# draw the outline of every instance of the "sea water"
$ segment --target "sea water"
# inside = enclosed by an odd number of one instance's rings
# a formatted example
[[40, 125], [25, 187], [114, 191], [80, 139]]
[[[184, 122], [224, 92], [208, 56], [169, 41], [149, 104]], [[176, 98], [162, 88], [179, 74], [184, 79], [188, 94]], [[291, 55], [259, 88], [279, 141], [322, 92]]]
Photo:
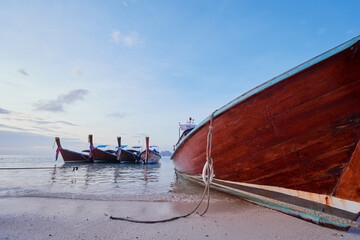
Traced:
[[[160, 163], [148, 165], [142, 164], [122, 164], [88, 163], [84, 164], [74, 163], [65, 163], [60, 159], [56, 162], [53, 156], [34, 156], [12, 155], [0, 155], [0, 197], [42, 197], [97, 200], [116, 200], [159, 201], [192, 201], [200, 199], [203, 193], [204, 187], [175, 175], [174, 165], [169, 157], [162, 157]], [[224, 194], [212, 194], [212, 200], [224, 200]]]

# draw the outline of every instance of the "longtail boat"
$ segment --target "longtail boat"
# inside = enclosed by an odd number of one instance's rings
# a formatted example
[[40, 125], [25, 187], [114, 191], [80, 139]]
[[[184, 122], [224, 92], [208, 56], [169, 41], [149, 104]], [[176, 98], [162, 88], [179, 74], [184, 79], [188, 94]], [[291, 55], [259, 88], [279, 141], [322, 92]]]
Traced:
[[270, 80], [242, 95], [217, 110], [198, 125], [194, 127], [179, 141], [171, 158], [174, 163], [177, 173], [191, 180], [202, 183], [203, 166], [207, 160], [206, 149], [208, 142], [207, 136], [211, 127], [212, 131], [211, 154], [214, 176], [211, 187], [235, 194], [248, 201], [292, 215], [318, 224], [346, 231], [359, 216], [360, 208], [360, 40], [358, 36]]
[[106, 151], [98, 148], [100, 147], [94, 147], [93, 142], [93, 135], [89, 135], [90, 151], [90, 157], [92, 157], [93, 158], [95, 163], [116, 163], [120, 162], [118, 161], [114, 151]]
[[150, 149], [149, 142], [149, 137], [146, 137], [146, 149], [139, 154], [140, 159], [142, 160], [144, 164], [155, 164], [160, 162], [161, 157], [158, 151], [155, 150], [157, 149]]
[[127, 147], [125, 146], [124, 145], [122, 149], [121, 141], [121, 137], [117, 137], [118, 145], [118, 149], [116, 152], [117, 160], [121, 163], [137, 163], [139, 162], [139, 158], [137, 154], [131, 151], [124, 149], [123, 148]]
[[55, 137], [55, 141], [57, 145], [56, 156], [56, 161], [58, 158], [59, 153], [60, 153], [65, 163], [66, 162], [93, 162], [93, 160], [88, 156], [90, 155], [76, 152], [66, 149], [62, 148], [59, 137]]

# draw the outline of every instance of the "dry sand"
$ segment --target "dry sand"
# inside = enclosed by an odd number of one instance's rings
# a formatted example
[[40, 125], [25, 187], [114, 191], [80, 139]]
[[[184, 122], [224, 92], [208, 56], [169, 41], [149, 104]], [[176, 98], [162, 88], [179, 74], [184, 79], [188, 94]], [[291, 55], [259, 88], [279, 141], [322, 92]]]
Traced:
[[351, 229], [347, 232], [338, 231], [322, 227], [275, 211], [239, 200], [211, 203], [209, 211], [202, 217], [194, 214], [187, 218], [165, 223], [151, 224], [138, 224], [108, 219], [110, 215], [147, 220], [161, 219], [187, 213], [193, 209], [196, 203], [166, 202], [99, 201], [87, 200], [77, 200], [46, 198], [0, 198], [0, 239], [87, 239], [196, 239], [292, 239], [360, 239], [360, 231], [356, 229]]

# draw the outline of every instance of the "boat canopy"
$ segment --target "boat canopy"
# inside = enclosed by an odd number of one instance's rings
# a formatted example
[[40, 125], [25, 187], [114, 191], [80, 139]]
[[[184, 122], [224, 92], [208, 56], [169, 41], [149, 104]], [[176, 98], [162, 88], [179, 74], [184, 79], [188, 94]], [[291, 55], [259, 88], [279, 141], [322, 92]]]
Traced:
[[108, 146], [109, 145], [98, 145], [97, 148], [104, 148]]
[[139, 149], [142, 147], [140, 146], [134, 146], [131, 148]]
[[[122, 145], [120, 146], [122, 149], [127, 147], [129, 145]], [[120, 148], [118, 146], [115, 148]]]
[[192, 129], [196, 127], [196, 125], [192, 124], [181, 124], [179, 125], [181, 130], [186, 131], [184, 130]]

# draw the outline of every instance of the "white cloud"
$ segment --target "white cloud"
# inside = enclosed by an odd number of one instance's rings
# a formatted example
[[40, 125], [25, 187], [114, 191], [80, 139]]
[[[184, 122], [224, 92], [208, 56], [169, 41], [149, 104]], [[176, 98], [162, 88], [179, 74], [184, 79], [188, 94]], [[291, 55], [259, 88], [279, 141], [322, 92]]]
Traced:
[[112, 34], [111, 35], [113, 42], [115, 42], [117, 44], [121, 43], [120, 42], [120, 32], [117, 30], [113, 30]]
[[114, 118], [124, 118], [127, 114], [123, 112], [114, 112], [109, 114], [108, 113], [107, 117]]
[[129, 5], [124, 1], [122, 1], [122, 4], [126, 7]]
[[139, 37], [137, 32], [131, 32], [130, 34], [126, 35], [121, 34], [119, 30], [113, 30], [111, 37], [113, 42], [118, 45], [120, 44], [127, 47], [132, 48], [130, 47], [141, 46], [142, 44], [142, 42]]
[[80, 67], [76, 68], [73, 70], [74, 75], [79, 76], [83, 75], [83, 69]]

